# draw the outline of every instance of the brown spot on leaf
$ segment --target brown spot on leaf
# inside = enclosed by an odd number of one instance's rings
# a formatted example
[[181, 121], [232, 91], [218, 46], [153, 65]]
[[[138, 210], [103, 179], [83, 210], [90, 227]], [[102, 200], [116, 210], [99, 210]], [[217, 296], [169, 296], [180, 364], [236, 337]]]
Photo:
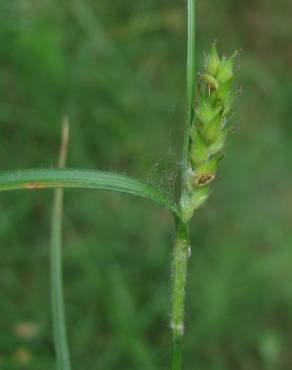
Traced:
[[29, 182], [31, 183], [27, 183], [26, 186], [27, 189], [39, 189], [44, 188], [44, 185], [38, 182]]

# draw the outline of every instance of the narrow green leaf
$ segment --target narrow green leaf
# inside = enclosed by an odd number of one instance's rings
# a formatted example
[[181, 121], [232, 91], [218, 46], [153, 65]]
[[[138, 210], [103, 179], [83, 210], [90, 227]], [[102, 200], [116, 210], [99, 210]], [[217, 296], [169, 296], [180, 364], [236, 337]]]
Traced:
[[54, 188], [87, 188], [112, 191], [130, 194], [136, 196], [150, 200], [172, 211], [173, 214], [180, 218], [180, 214], [174, 201], [167, 195], [155, 187], [141, 182], [127, 176], [106, 172], [94, 170], [66, 169], [28, 169], [26, 170], [18, 170], [0, 171], [0, 191], [14, 190], [19, 189], [31, 189]]

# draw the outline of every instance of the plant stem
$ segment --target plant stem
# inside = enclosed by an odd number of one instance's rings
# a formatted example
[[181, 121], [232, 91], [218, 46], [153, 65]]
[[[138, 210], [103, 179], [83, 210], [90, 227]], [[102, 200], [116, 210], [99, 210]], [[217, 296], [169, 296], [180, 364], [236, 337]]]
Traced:
[[[172, 310], [172, 321], [171, 323], [173, 334], [172, 370], [181, 370], [182, 366], [182, 359], [184, 324], [184, 316], [185, 294], [187, 271], [187, 262], [190, 254], [189, 231], [189, 226], [180, 219], [176, 218], [176, 238], [174, 250], [173, 265]], [[188, 16], [187, 39], [187, 81], [186, 104], [186, 121], [184, 134], [183, 155], [181, 198], [185, 191], [185, 175], [188, 168], [189, 130], [192, 123], [194, 113], [193, 106], [195, 98], [196, 75], [195, 58], [196, 43], [195, 42], [196, 20], [195, 14], [196, 8], [196, 0], [188, 0]]]
[[[70, 370], [70, 355], [67, 340], [65, 317], [62, 268], [62, 225], [63, 203], [63, 189], [56, 189], [54, 193], [54, 198], [52, 215], [51, 238], [51, 287], [52, 309], [54, 340], [57, 362], [57, 370]], [[69, 129], [68, 121], [65, 118], [63, 124], [61, 149], [60, 150], [59, 167], [62, 168], [65, 166], [67, 152]]]
[[187, 262], [190, 254], [188, 225], [184, 224], [181, 220], [176, 220], [176, 238], [174, 250], [173, 265], [173, 280], [172, 303], [172, 318], [171, 325], [173, 333], [173, 345], [172, 366], [172, 370], [180, 370], [182, 362], [182, 341], [184, 330], [184, 311], [185, 291], [187, 272]]
[[187, 38], [187, 79], [186, 102], [186, 121], [184, 135], [183, 152], [182, 154], [183, 158], [182, 181], [184, 184], [184, 176], [186, 171], [188, 167], [188, 157], [189, 135], [189, 131], [193, 118], [194, 111], [193, 108], [195, 98], [196, 76], [195, 54], [196, 52], [196, 0], [188, 0], [188, 15]]

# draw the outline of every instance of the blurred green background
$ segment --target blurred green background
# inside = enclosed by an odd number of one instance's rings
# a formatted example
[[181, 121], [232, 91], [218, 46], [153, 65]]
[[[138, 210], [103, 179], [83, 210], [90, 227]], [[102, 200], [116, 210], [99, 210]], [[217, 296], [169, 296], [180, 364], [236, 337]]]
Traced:
[[[204, 53], [216, 38], [221, 51], [228, 54], [240, 48], [238, 82], [243, 91], [236, 104], [236, 128], [230, 138], [225, 159], [221, 164], [220, 175], [208, 204], [195, 217], [192, 223], [193, 252], [189, 268], [186, 317], [185, 370], [287, 370], [292, 368], [292, 235], [291, 231], [292, 209], [292, 102], [291, 0], [198, 0], [198, 66], [202, 66]], [[186, 0], [0, 0], [0, 169], [6, 169], [54, 166], [57, 160], [62, 116], [68, 114], [71, 124], [69, 167], [108, 169], [127, 173], [163, 187], [169, 192], [173, 189], [180, 164], [185, 111]], [[64, 237], [64, 263], [67, 318], [74, 370], [90, 369], [156, 370], [169, 369], [171, 340], [169, 327], [170, 307], [170, 267], [174, 234], [172, 221], [168, 213], [152, 204], [120, 195], [92, 191], [70, 190], [65, 192]], [[52, 191], [23, 192], [1, 193], [0, 239], [1, 243], [0, 278], [0, 370], [17, 369], [46, 370], [55, 368], [51, 328], [48, 253]]]

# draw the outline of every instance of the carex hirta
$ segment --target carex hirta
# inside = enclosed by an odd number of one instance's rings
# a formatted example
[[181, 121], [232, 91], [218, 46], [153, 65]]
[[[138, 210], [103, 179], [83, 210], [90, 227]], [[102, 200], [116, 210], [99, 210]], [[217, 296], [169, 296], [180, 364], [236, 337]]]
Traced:
[[190, 220], [195, 210], [204, 204], [210, 193], [210, 184], [216, 179], [218, 164], [224, 154], [224, 149], [228, 133], [232, 127], [230, 123], [232, 105], [235, 95], [232, 88], [234, 76], [234, 59], [237, 53], [235, 53], [230, 57], [219, 57], [214, 43], [209, 54], [205, 56], [205, 61], [204, 72], [199, 77], [197, 96], [196, 102], [194, 102], [194, 118], [189, 131], [188, 158], [188, 166], [184, 178], [184, 194], [181, 200], [181, 210], [185, 223]]

